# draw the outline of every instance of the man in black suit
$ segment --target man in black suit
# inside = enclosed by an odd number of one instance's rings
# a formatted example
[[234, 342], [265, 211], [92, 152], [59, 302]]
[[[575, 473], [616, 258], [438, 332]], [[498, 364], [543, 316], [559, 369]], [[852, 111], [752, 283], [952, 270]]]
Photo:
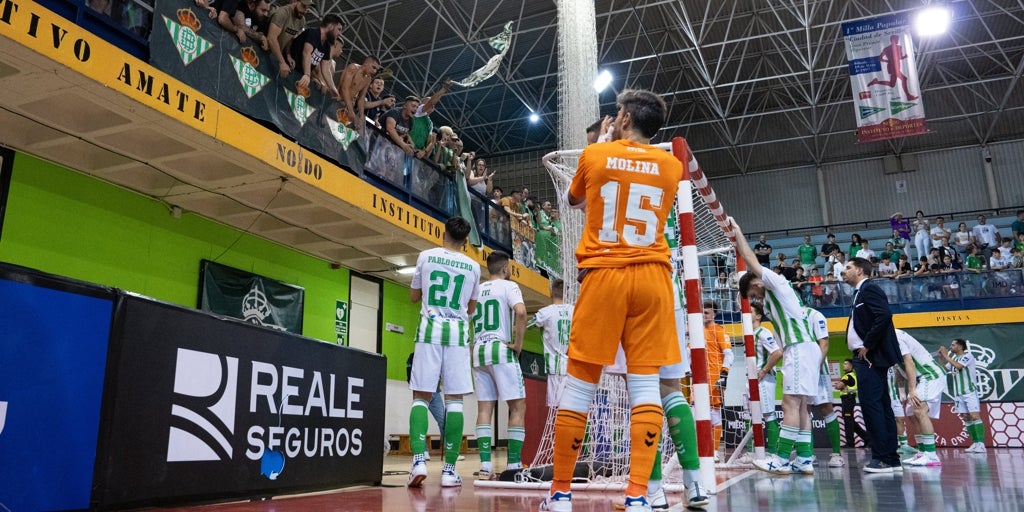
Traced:
[[861, 407], [866, 429], [871, 435], [872, 461], [863, 468], [867, 473], [889, 473], [902, 470], [897, 448], [896, 424], [886, 386], [888, 369], [901, 360], [899, 348], [886, 295], [879, 286], [867, 281], [873, 265], [864, 258], [854, 258], [846, 264], [842, 274], [844, 281], [856, 289], [853, 306], [847, 329], [847, 343], [853, 355], [853, 366], [858, 382]]

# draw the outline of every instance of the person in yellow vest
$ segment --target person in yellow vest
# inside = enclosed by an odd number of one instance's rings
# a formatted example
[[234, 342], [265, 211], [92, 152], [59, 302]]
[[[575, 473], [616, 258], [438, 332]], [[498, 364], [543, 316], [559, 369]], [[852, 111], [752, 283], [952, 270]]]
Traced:
[[855, 447], [855, 442], [854, 433], [864, 441], [866, 446], [869, 442], [866, 432], [854, 418], [854, 411], [857, 401], [857, 380], [853, 368], [851, 359], [845, 359], [843, 365], [843, 374], [840, 380], [835, 383], [835, 388], [841, 392], [841, 398], [842, 412], [844, 421], [846, 445], [848, 447]]

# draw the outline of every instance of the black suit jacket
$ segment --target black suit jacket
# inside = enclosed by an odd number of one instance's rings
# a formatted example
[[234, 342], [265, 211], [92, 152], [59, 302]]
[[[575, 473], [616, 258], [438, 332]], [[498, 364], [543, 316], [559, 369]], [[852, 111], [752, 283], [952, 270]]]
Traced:
[[898, 363], [901, 359], [898, 343], [892, 320], [892, 316], [886, 296], [880, 287], [865, 280], [861, 286], [852, 310], [850, 320], [853, 324], [853, 328], [863, 341], [867, 352], [867, 357], [873, 366], [888, 368]]

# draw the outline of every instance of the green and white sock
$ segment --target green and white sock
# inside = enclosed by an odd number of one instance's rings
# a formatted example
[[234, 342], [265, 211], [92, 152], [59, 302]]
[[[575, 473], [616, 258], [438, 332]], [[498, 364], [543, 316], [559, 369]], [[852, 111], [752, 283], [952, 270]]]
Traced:
[[521, 455], [525, 437], [525, 427], [509, 427], [507, 430], [509, 435], [508, 454], [507, 462], [511, 465], [521, 463]]
[[463, 404], [463, 400], [446, 400], [446, 410], [445, 431], [444, 435], [445, 441], [445, 462], [454, 466], [459, 456], [464, 426]]
[[410, 409], [409, 425], [410, 445], [413, 455], [418, 454], [423, 455], [426, 451], [426, 435], [428, 428], [428, 405], [426, 401], [421, 399], [414, 399]]
[[476, 432], [479, 454], [481, 462], [491, 462], [491, 449], [492, 427], [490, 424], [478, 424], [476, 427]]

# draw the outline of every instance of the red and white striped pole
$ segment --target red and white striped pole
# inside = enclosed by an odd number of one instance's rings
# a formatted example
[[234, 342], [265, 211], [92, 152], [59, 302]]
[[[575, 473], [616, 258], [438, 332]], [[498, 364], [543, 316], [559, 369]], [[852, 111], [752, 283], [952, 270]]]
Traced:
[[679, 136], [672, 140], [672, 152], [683, 164], [683, 175], [677, 195], [678, 217], [678, 226], [680, 237], [680, 251], [683, 263], [683, 273], [691, 360], [692, 390], [702, 485], [711, 493], [717, 489], [715, 476], [714, 453], [711, 419], [710, 414], [711, 410], [706, 343], [703, 327], [703, 315], [694, 222], [691, 175], [691, 171], [696, 164], [685, 140]]
[[[754, 448], [754, 458], [763, 459], [765, 455], [763, 414], [760, 399], [759, 383], [757, 378], [758, 370], [756, 363], [756, 351], [750, 304], [748, 298], [741, 298], [741, 319], [744, 342], [746, 369], [748, 379], [749, 395], [749, 404], [753, 434]], [[746, 272], [746, 264], [741, 258], [737, 258], [736, 268], [739, 276]]]

